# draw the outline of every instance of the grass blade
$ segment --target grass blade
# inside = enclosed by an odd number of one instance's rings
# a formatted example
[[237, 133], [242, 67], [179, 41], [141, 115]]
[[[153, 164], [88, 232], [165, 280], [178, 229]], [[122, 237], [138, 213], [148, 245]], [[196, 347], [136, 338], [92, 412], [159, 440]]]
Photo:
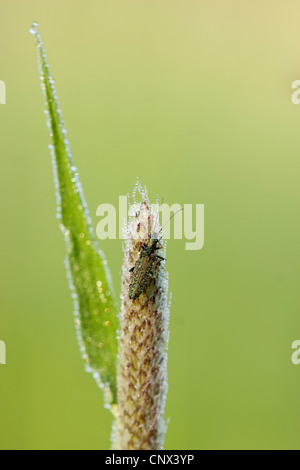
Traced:
[[102, 252], [98, 250], [86, 204], [81, 187], [77, 171], [73, 164], [72, 157], [53, 80], [51, 76], [43, 44], [38, 29], [36, 22], [30, 31], [35, 37], [38, 53], [42, 84], [42, 88], [46, 97], [46, 110], [52, 142], [50, 147], [52, 155], [57, 196], [57, 214], [66, 243], [67, 251], [67, 259], [66, 263], [69, 281], [75, 306], [76, 328], [82, 354], [86, 362], [88, 371], [92, 372], [100, 387], [104, 387], [108, 404], [115, 404], [117, 400], [116, 383], [117, 338], [118, 318], [111, 280], [108, 270], [107, 263]]

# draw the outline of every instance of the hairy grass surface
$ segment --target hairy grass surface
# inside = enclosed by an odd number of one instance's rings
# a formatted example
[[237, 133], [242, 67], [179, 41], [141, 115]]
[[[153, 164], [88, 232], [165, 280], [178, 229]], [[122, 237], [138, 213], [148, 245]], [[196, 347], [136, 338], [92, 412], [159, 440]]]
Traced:
[[[122, 292], [121, 327], [119, 350], [118, 385], [118, 411], [119, 415], [117, 433], [117, 448], [123, 450], [153, 450], [162, 448], [164, 443], [165, 429], [164, 417], [167, 386], [167, 351], [169, 314], [168, 301], [168, 278], [164, 266], [165, 262], [153, 256], [153, 262], [146, 257], [141, 259], [141, 247], [145, 244], [149, 244], [149, 227], [152, 234], [155, 230], [155, 215], [152, 211], [146, 194], [142, 191], [142, 201], [136, 213], [132, 215], [128, 227], [128, 237], [125, 249], [125, 254], [123, 267]], [[130, 285], [142, 282], [147, 276], [147, 268], [151, 277], [146, 289], [137, 299], [132, 300]], [[156, 254], [162, 256], [160, 249]], [[134, 268], [133, 274], [129, 271]]]

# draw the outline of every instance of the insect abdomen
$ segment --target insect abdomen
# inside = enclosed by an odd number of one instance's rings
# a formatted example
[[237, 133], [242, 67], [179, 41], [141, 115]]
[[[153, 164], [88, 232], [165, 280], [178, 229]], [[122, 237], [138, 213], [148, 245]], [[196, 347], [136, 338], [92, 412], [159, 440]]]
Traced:
[[146, 256], [139, 259], [136, 263], [133, 273], [131, 282], [129, 288], [129, 297], [131, 300], [135, 300], [139, 298], [142, 293], [146, 291], [146, 290], [149, 285], [152, 275], [153, 264], [153, 260], [150, 256]]

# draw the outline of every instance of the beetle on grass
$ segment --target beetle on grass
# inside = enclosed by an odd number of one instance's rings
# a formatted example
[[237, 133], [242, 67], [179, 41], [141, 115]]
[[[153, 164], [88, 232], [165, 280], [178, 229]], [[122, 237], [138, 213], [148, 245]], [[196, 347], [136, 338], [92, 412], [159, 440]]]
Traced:
[[[163, 248], [160, 243], [163, 237], [162, 235], [159, 239], [159, 235], [162, 231], [164, 227], [162, 227], [159, 232], [154, 234], [154, 238], [151, 238], [151, 231], [149, 230], [148, 240], [142, 244], [140, 255], [133, 268], [128, 271], [132, 273], [131, 281], [129, 287], [129, 298], [134, 301], [138, 299], [148, 288], [152, 280], [157, 262], [157, 260], [164, 261], [165, 259], [157, 254], [157, 251]], [[169, 223], [174, 216], [183, 209], [181, 209], [173, 214], [167, 223]]]

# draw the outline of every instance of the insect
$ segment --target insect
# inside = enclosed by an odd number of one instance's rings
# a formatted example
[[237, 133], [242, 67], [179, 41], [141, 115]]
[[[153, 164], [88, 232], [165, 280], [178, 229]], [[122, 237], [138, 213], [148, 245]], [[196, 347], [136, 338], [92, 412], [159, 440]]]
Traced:
[[[155, 238], [151, 239], [151, 235], [149, 235], [147, 242], [142, 244], [139, 258], [136, 262], [135, 266], [128, 271], [132, 273], [131, 281], [129, 287], [129, 297], [131, 300], [135, 300], [139, 298], [141, 294], [145, 292], [149, 286], [153, 277], [154, 271], [158, 260], [164, 261], [165, 259], [157, 254], [158, 250], [163, 249], [160, 243], [163, 237], [162, 235], [159, 239], [159, 235], [162, 231], [164, 227], [162, 227], [158, 234], [154, 234]], [[183, 209], [181, 209], [174, 214], [167, 223], [169, 223], [174, 216]]]

